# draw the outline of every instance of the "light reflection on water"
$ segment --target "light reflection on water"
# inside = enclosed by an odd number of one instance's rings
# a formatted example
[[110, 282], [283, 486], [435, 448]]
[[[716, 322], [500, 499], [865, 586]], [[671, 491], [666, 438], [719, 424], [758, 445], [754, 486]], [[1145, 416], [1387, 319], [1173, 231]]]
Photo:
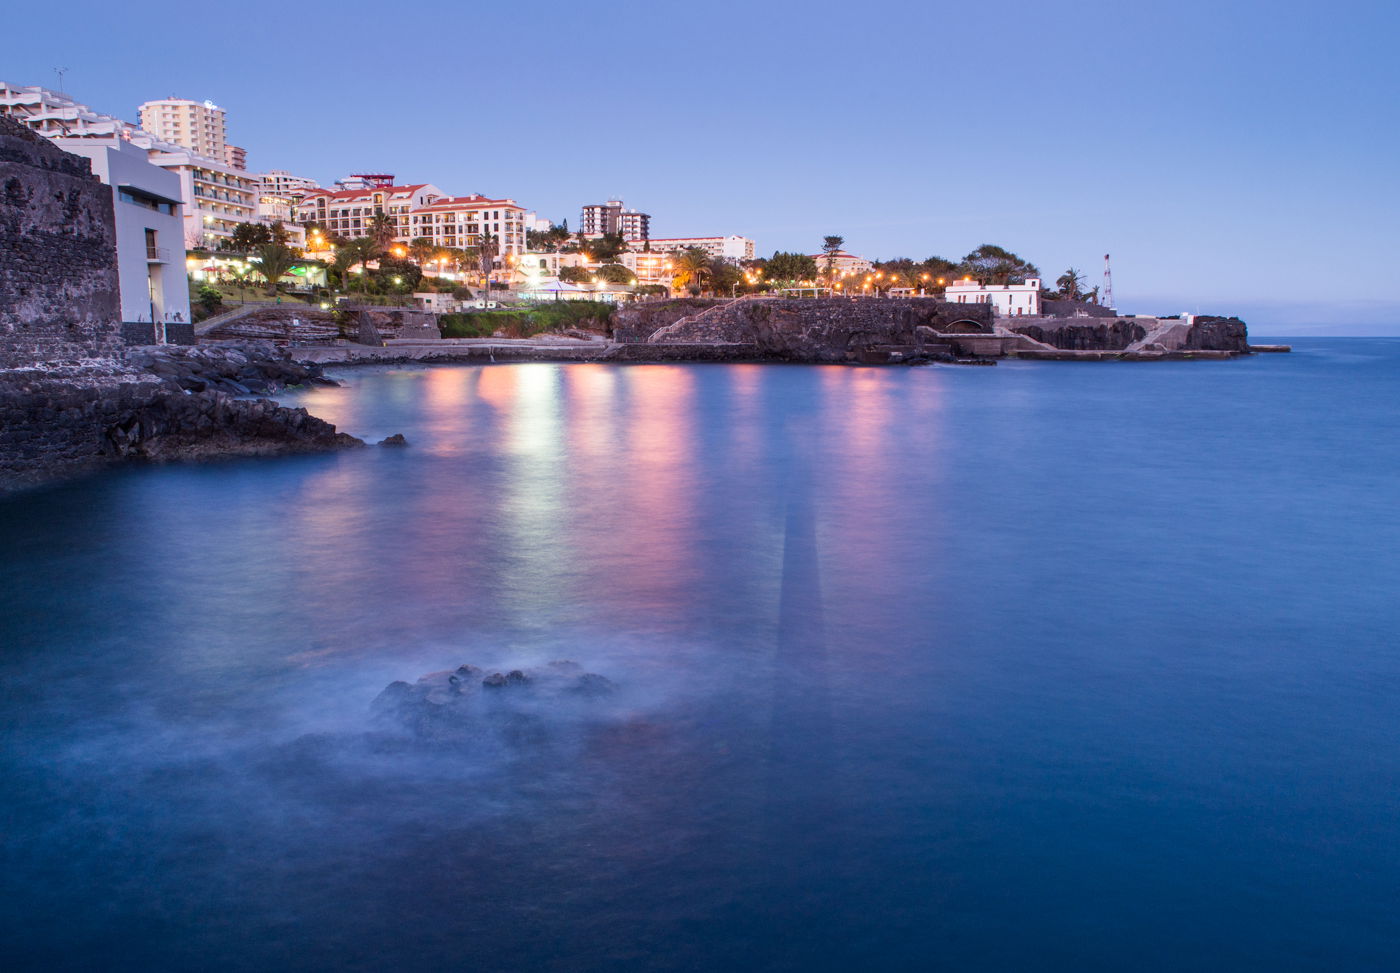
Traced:
[[[1400, 941], [1388, 903], [1400, 889], [1391, 815], [1400, 666], [1391, 652], [1400, 525], [1386, 486], [1400, 469], [1396, 347], [1375, 342], [1294, 357], [1152, 368], [1021, 366], [977, 370], [557, 365], [368, 370], [287, 399], [370, 441], [401, 431], [412, 445], [313, 457], [129, 470], [0, 503], [4, 751], [3, 942], [13, 968], [440, 968], [463, 960], [498, 969], [752, 969], [1297, 965], [1385, 967]], [[387, 683], [468, 662], [506, 669], [569, 657], [621, 684], [618, 696], [580, 708], [541, 710], [541, 739], [483, 736], [467, 747], [409, 742], [375, 734], [367, 705]]]

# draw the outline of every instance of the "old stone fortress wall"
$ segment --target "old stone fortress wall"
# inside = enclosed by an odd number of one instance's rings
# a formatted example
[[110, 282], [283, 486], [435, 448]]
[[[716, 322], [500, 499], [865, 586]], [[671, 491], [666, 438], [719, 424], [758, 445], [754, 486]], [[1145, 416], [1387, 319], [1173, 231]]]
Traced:
[[112, 189], [92, 174], [89, 161], [65, 152], [25, 127], [0, 116], [0, 367], [13, 367], [40, 362], [59, 364], [116, 355], [120, 348], [120, 314]]

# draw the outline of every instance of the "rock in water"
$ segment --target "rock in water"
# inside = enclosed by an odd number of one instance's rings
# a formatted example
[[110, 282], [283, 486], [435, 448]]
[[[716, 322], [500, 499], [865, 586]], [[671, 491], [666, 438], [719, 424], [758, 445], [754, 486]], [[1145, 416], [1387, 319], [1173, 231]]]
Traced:
[[407, 441], [402, 433], [398, 433], [385, 438], [377, 444], [381, 446], [407, 446]]
[[553, 721], [574, 719], [588, 714], [577, 707], [617, 691], [614, 683], [602, 675], [586, 672], [577, 663], [561, 660], [540, 667], [488, 673], [472, 665], [425, 675], [414, 684], [395, 680], [372, 703], [372, 713], [385, 727], [428, 740], [469, 740], [495, 732], [504, 732], [515, 742], [546, 738]]

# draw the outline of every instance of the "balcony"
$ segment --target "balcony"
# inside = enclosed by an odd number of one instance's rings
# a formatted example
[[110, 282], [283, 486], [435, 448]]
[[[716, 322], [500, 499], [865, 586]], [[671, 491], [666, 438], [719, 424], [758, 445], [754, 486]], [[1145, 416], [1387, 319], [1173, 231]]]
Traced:
[[148, 245], [146, 247], [146, 257], [148, 264], [153, 263], [168, 263], [171, 258], [170, 249], [163, 247]]

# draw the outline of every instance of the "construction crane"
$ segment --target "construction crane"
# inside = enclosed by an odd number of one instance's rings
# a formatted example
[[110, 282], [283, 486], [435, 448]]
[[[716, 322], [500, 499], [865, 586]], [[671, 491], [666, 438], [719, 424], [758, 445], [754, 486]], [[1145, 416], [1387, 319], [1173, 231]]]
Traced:
[[1111, 267], [1109, 254], [1104, 254], [1104, 266], [1102, 291], [1100, 299], [1100, 305], [1109, 308], [1114, 308]]

